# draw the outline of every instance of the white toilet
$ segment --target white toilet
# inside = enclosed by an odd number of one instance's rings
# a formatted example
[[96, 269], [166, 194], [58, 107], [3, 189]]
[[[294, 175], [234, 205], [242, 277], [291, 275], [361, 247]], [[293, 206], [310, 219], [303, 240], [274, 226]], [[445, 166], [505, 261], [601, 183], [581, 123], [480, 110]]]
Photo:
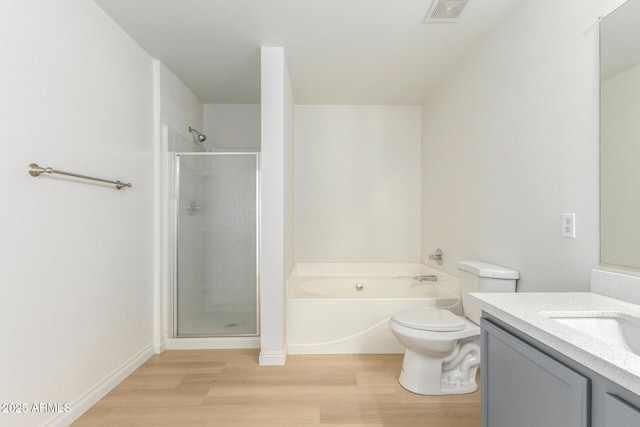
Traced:
[[457, 394], [470, 393], [477, 390], [476, 374], [480, 361], [480, 348], [479, 343], [481, 310], [476, 306], [468, 302], [468, 294], [475, 292], [515, 292], [519, 272], [507, 268], [481, 261], [460, 261], [458, 265], [460, 285], [464, 313], [464, 317], [458, 316], [447, 310], [434, 308], [417, 309], [400, 312], [392, 316], [389, 325], [392, 332], [406, 348], [399, 382], [404, 388], [417, 394], [432, 395]]

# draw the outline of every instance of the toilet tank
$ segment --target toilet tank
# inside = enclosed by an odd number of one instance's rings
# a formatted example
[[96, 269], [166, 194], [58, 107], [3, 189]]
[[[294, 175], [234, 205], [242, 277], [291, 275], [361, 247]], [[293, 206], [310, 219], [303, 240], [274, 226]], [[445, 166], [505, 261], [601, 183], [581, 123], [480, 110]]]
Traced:
[[479, 326], [480, 323], [481, 309], [469, 301], [468, 293], [493, 292], [516, 292], [516, 282], [519, 277], [519, 273], [517, 271], [497, 265], [482, 261], [458, 261], [459, 280], [464, 313], [467, 318]]

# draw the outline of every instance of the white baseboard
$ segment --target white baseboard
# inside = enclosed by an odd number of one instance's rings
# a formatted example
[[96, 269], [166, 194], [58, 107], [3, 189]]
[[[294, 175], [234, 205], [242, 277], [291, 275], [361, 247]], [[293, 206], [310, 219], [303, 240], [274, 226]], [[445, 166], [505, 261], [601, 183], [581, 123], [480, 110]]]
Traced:
[[83, 414], [134, 371], [150, 358], [154, 353], [154, 342], [148, 345], [110, 374], [72, 402], [71, 402], [71, 411], [66, 413], [61, 413], [55, 416], [43, 424], [42, 427], [63, 427], [68, 426]]
[[156, 340], [154, 343], [154, 353], [156, 354], [160, 354], [166, 350], [166, 341], [163, 339], [159, 340]]
[[259, 359], [259, 366], [278, 366], [285, 365], [287, 355], [286, 351], [282, 350], [272, 351], [266, 351], [262, 350], [260, 354]]

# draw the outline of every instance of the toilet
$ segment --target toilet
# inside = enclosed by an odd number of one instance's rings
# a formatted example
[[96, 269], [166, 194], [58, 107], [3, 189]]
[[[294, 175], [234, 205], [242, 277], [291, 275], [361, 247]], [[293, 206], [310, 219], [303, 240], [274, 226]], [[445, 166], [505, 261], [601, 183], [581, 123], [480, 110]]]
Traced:
[[460, 285], [464, 316], [458, 316], [445, 309], [429, 308], [408, 310], [394, 314], [389, 321], [389, 328], [406, 349], [399, 381], [404, 388], [414, 393], [426, 395], [438, 395], [471, 393], [477, 390], [476, 374], [480, 361], [480, 349], [479, 342], [481, 309], [468, 301], [468, 294], [476, 292], [515, 292], [519, 272], [501, 266], [481, 261], [460, 261], [458, 265]]

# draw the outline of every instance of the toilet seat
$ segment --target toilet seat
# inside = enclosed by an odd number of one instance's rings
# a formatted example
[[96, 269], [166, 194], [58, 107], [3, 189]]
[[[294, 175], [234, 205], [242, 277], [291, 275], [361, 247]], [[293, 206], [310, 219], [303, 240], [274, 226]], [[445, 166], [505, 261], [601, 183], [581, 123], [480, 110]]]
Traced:
[[464, 317], [458, 316], [447, 310], [434, 308], [432, 309], [419, 309], [409, 310], [397, 313], [392, 316], [392, 320], [398, 324], [410, 328], [425, 331], [431, 331], [444, 332], [459, 331], [465, 328], [466, 322]]

